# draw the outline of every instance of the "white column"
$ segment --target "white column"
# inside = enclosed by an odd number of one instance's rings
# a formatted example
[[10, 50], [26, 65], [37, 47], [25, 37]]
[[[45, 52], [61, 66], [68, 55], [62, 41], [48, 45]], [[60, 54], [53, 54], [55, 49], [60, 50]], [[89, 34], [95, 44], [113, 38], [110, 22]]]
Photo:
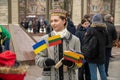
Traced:
[[12, 24], [18, 24], [18, 0], [11, 0], [12, 2], [11, 1], [11, 6], [12, 10], [11, 8], [12, 12], [11, 10], [12, 14]]
[[8, 24], [8, 0], [0, 0], [0, 24], [4, 24], [2, 25]]
[[115, 24], [116, 26], [120, 26], [120, 0], [116, 0], [115, 3]]
[[84, 4], [83, 9], [83, 17], [85, 14], [89, 14], [87, 12], [87, 7], [88, 3], [87, 5], [88, 0], [83, 0], [84, 3], [82, 4]]
[[73, 8], [72, 12], [73, 10], [72, 15], [72, 19], [75, 25], [78, 25], [81, 21], [81, 0], [73, 0]]

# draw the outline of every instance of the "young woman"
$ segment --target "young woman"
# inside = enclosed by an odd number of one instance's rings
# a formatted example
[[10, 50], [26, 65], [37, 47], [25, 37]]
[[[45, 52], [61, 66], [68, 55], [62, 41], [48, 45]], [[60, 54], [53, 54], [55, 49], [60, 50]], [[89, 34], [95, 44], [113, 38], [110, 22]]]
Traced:
[[[77, 30], [75, 34], [80, 40], [81, 44], [81, 49], [82, 47], [83, 39], [84, 37], [87, 33], [87, 31], [90, 27], [90, 22], [86, 19], [82, 19], [80, 24], [78, 25]], [[83, 66], [80, 68], [79, 69], [78, 76], [79, 80], [90, 80], [90, 74], [89, 67], [87, 62], [85, 62]], [[85, 76], [85, 77], [84, 78], [84, 76]]]
[[[80, 42], [78, 38], [70, 33], [66, 28], [66, 12], [64, 10], [58, 9], [54, 9], [56, 10], [51, 10], [51, 16], [50, 21], [51, 19], [51, 26], [53, 29], [53, 31], [49, 34], [46, 35], [41, 38], [41, 39], [45, 39], [48, 44], [47, 38], [48, 39], [49, 36], [60, 35], [62, 39], [62, 44], [57, 45], [55, 46], [49, 47], [45, 50], [41, 52], [37, 55], [35, 60], [36, 64], [37, 65], [41, 68], [43, 68], [42, 79], [45, 80], [77, 80], [76, 77], [77, 79], [76, 69], [78, 68], [73, 62], [69, 61], [63, 59], [62, 62], [63, 65], [60, 67], [61, 68], [55, 69], [55, 64], [59, 62], [63, 57], [63, 52], [66, 50], [72, 50], [70, 49], [80, 52]], [[67, 66], [67, 72], [66, 70], [65, 72], [63, 67], [64, 65]]]

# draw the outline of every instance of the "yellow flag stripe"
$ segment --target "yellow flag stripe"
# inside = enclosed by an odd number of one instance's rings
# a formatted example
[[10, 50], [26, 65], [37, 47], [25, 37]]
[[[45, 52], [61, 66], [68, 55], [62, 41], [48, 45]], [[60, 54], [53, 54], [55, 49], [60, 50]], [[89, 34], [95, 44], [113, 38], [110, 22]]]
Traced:
[[78, 66], [76, 67], [82, 67], [83, 63], [74, 63]]
[[37, 54], [43, 50], [47, 48], [47, 45], [45, 44], [39, 47], [34, 50], [35, 54]]
[[64, 53], [65, 55], [70, 56], [77, 59], [80, 59], [80, 57], [84, 58], [84, 56], [80, 54], [78, 54], [74, 52], [68, 51], [64, 51]]
[[80, 56], [79, 55], [75, 55], [75, 53], [70, 52], [68, 53], [63, 53], [68, 56], [72, 56], [73, 58], [80, 59]]
[[60, 38], [60, 35], [56, 35], [51, 37], [50, 38], [49, 36], [48, 41], [53, 40], [57, 38]]

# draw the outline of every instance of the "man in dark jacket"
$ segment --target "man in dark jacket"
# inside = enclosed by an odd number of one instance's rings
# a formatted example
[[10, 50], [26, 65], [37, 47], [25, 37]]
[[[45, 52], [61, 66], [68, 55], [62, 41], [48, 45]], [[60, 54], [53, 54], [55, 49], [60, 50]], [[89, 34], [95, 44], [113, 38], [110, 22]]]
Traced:
[[90, 72], [91, 76], [91, 80], [97, 80], [97, 66], [98, 68], [98, 69], [100, 73], [101, 80], [107, 80], [107, 79], [105, 71], [105, 64], [104, 66], [105, 60], [105, 48], [107, 44], [106, 45], [107, 40], [106, 27], [106, 26], [103, 22], [102, 16], [99, 14], [95, 14], [92, 19], [92, 21], [91, 28], [88, 29], [87, 34], [84, 38], [83, 40], [82, 51], [84, 54], [89, 65]]
[[112, 52], [113, 42], [113, 41], [117, 39], [117, 33], [115, 27], [113, 23], [113, 17], [109, 14], [108, 14], [104, 16], [104, 19], [107, 26], [108, 38], [108, 43], [109, 43], [106, 48], [106, 58], [105, 67], [107, 77], [108, 75], [108, 69], [110, 57], [112, 57], [111, 52]]

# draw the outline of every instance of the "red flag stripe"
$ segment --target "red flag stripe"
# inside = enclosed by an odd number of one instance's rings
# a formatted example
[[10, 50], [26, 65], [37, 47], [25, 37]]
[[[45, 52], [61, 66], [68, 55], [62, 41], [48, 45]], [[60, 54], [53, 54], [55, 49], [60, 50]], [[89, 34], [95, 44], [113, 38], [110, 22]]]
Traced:
[[73, 59], [72, 58], [64, 57], [64, 59], [75, 63], [76, 61]]
[[72, 59], [74, 58], [65, 57], [64, 55], [64, 59], [68, 60], [75, 63], [75, 62], [78, 63], [82, 63], [82, 60], [78, 60], [80, 61], [76, 60]]

